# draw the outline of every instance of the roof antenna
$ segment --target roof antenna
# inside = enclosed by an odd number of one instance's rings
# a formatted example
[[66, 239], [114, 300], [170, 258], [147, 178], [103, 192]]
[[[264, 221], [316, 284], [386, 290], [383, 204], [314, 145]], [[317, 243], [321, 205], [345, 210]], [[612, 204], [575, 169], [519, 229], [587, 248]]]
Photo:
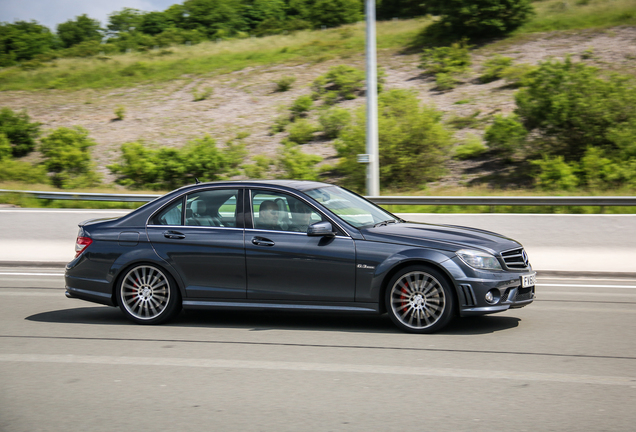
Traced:
[[197, 177], [195, 177], [195, 179], [196, 183], [194, 184], [198, 184], [197, 185], [201, 183]]

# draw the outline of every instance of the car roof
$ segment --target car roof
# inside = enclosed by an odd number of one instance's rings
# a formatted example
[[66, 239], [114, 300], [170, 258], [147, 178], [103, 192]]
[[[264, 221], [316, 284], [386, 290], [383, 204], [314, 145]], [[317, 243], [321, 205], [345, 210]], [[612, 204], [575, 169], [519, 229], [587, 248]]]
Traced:
[[309, 190], [321, 187], [325, 187], [334, 186], [334, 185], [322, 182], [301, 180], [239, 180], [233, 181], [208, 182], [204, 182], [197, 184], [193, 184], [185, 186], [179, 189], [198, 187], [213, 186], [225, 186], [240, 185], [246, 187], [254, 187], [271, 185], [274, 186], [281, 186], [302, 191]]

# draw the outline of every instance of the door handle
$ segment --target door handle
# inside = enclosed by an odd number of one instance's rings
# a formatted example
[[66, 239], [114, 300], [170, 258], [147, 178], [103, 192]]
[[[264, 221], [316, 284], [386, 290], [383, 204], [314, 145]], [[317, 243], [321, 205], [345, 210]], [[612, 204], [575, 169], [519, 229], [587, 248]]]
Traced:
[[183, 234], [177, 231], [164, 231], [163, 233], [164, 237], [168, 238], [169, 239], [184, 239], [186, 236]]
[[259, 237], [255, 237], [251, 240], [254, 245], [263, 246], [274, 246], [275, 244], [276, 243], [266, 238]]

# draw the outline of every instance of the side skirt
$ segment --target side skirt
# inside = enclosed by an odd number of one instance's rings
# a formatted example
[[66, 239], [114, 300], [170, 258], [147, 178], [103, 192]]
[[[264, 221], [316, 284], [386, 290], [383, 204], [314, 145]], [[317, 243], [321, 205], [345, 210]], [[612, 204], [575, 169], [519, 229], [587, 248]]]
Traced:
[[367, 313], [376, 314], [380, 313], [378, 304], [372, 303], [349, 303], [327, 304], [291, 303], [279, 303], [240, 301], [216, 301], [188, 299], [183, 299], [182, 304], [184, 309], [223, 309], [246, 310], [268, 310], [309, 311], [363, 313]]

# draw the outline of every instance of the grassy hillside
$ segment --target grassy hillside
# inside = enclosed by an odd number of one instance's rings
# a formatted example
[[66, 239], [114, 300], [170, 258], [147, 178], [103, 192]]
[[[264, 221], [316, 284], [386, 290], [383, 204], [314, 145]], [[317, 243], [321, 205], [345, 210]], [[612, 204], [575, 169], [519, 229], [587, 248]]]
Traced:
[[[80, 59], [58, 59], [34, 71], [13, 67], [0, 70], [0, 105], [17, 110], [26, 109], [32, 119], [42, 123], [44, 131], [62, 126], [83, 126], [97, 143], [91, 152], [107, 188], [115, 178], [106, 167], [119, 159], [121, 143], [140, 141], [150, 148], [165, 146], [180, 148], [188, 141], [209, 134], [221, 145], [238, 134], [245, 136], [249, 162], [256, 156], [276, 156], [289, 132], [272, 133], [272, 124], [300, 96], [311, 94], [310, 84], [332, 66], [346, 64], [364, 69], [364, 22], [340, 28], [267, 37], [230, 40], [124, 54]], [[485, 84], [478, 81], [486, 61], [498, 53], [512, 58], [515, 63], [536, 64], [550, 58], [564, 58], [570, 54], [575, 60], [604, 69], [633, 74], [636, 68], [636, 4], [632, 1], [581, 0], [571, 3], [560, 0], [534, 2], [537, 13], [534, 19], [507, 38], [482, 43], [471, 50], [472, 65], [452, 91], [439, 91], [432, 77], [424, 75], [419, 67], [421, 50], [412, 50], [412, 44], [433, 18], [383, 22], [377, 25], [378, 62], [386, 71], [385, 89], [410, 89], [425, 104], [435, 106], [443, 112], [445, 125], [453, 129], [455, 148], [468, 141], [480, 140], [495, 114], [509, 114], [515, 108], [513, 96], [516, 90], [501, 80]], [[519, 166], [486, 155], [480, 158], [466, 160], [450, 159], [448, 174], [438, 182], [429, 184], [427, 190], [386, 191], [382, 194], [401, 193], [437, 195], [546, 194], [529, 189], [529, 184], [514, 179]], [[319, 155], [327, 166], [336, 162], [333, 141], [317, 134], [314, 140], [302, 146], [304, 153]], [[288, 75], [297, 78], [289, 91], [276, 93], [274, 82]], [[337, 105], [351, 111], [365, 104], [364, 96]], [[634, 190], [583, 191], [579, 194], [634, 194]], [[7, 184], [0, 187], [10, 189], [40, 189], [44, 186]], [[24, 159], [35, 163], [41, 156], [35, 151]], [[318, 111], [312, 111], [308, 117], [309, 122], [318, 123]], [[115, 111], [125, 107], [125, 114], [119, 120]], [[207, 92], [207, 96], [197, 101], [197, 96]], [[441, 208], [426, 211], [446, 211]]]

